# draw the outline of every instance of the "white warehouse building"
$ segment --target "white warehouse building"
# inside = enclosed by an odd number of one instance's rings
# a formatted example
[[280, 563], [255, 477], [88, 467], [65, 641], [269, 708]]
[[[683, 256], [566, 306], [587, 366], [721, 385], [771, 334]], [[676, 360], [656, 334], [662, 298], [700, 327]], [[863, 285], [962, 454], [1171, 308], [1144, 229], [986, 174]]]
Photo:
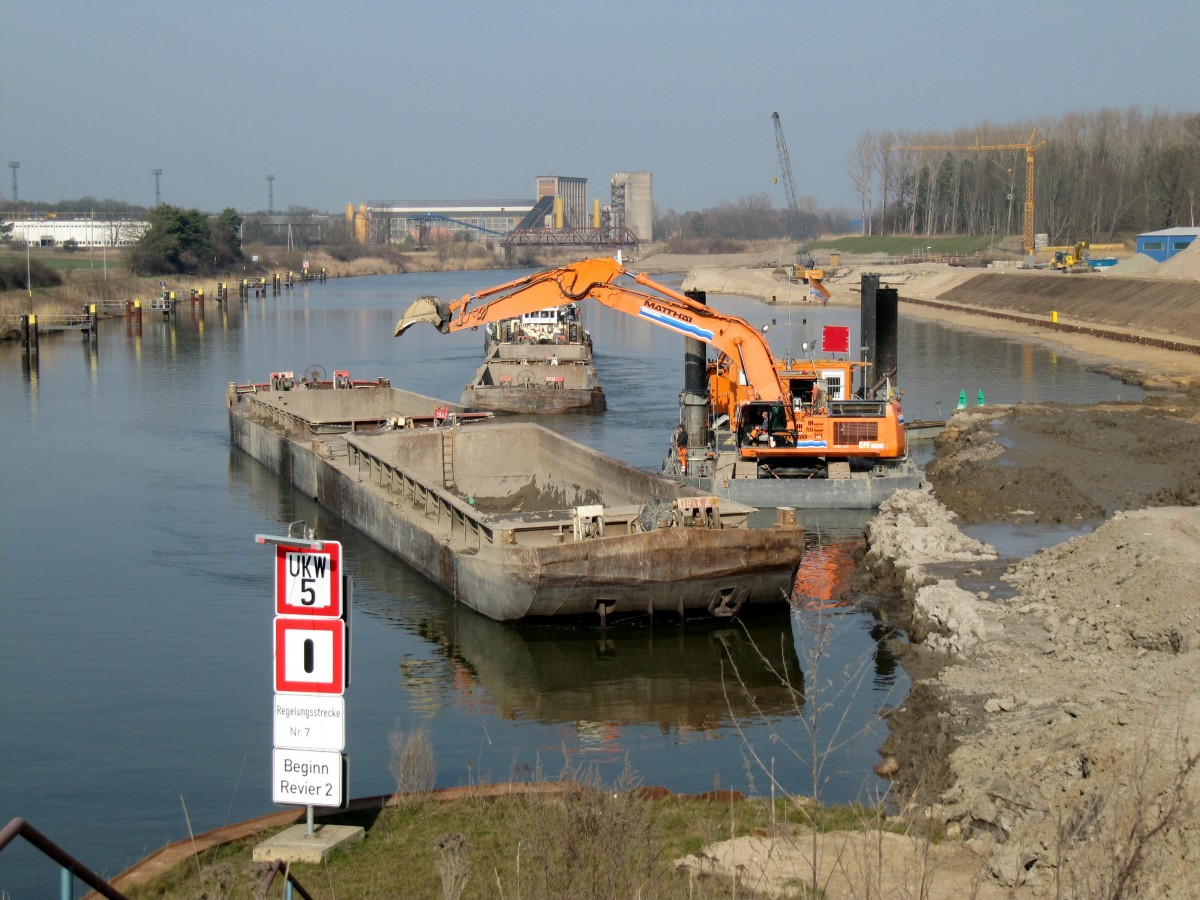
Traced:
[[12, 221], [11, 240], [16, 243], [37, 246], [61, 246], [71, 240], [78, 247], [125, 247], [136, 243], [149, 228], [149, 222], [134, 220], [108, 220], [39, 218]]

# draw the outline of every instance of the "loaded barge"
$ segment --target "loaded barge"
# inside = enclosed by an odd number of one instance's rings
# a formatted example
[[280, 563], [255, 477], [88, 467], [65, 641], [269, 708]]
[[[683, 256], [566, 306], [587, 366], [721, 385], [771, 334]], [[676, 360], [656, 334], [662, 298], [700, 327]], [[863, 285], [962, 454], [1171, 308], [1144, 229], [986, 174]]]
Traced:
[[728, 617], [758, 606], [786, 603], [803, 553], [803, 531], [786, 509], [777, 514], [774, 528], [749, 528], [752, 507], [711, 496], [612, 459], [533, 424], [472, 421], [464, 408], [393, 388], [384, 379], [346, 389], [275, 390], [273, 385], [229, 386], [227, 398], [231, 442], [364, 533], [467, 606], [497, 621], [565, 617], [598, 617], [601, 624], [632, 618], [715, 616]]
[[461, 396], [460, 403], [467, 408], [504, 413], [529, 414], [575, 412], [602, 412], [606, 407], [606, 399], [595, 368], [590, 335], [582, 326], [577, 303], [524, 314], [506, 321], [490, 323], [486, 328], [485, 360]]

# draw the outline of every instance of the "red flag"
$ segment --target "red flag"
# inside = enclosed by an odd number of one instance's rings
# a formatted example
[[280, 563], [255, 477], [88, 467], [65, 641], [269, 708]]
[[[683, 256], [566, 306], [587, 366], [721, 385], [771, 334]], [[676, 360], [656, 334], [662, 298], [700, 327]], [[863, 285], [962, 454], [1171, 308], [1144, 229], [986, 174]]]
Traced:
[[823, 326], [822, 352], [829, 353], [849, 353], [850, 326]]

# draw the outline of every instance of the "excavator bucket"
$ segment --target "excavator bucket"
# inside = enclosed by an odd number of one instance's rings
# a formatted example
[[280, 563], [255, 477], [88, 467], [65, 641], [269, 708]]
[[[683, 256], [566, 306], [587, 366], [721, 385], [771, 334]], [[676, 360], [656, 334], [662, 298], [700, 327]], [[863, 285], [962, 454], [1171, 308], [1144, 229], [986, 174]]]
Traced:
[[395, 327], [394, 336], [401, 336], [409, 327], [422, 322], [427, 322], [434, 325], [443, 333], [447, 333], [451, 314], [449, 305], [439, 297], [426, 295], [413, 302], [405, 312]]

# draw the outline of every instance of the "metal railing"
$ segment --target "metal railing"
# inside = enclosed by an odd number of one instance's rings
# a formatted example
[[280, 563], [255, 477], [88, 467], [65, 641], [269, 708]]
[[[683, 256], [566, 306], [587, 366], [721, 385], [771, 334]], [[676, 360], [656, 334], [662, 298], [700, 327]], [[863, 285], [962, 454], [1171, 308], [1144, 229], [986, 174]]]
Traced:
[[306, 900], [314, 900], [307, 890], [290, 871], [288, 865], [282, 859], [276, 859], [272, 863], [260, 891], [260, 897], [266, 897], [277, 875], [282, 871], [285, 880], [287, 900], [291, 900], [294, 891]]
[[111, 900], [126, 900], [125, 895], [114, 888], [24, 819], [18, 817], [14, 819], [0, 831], [0, 852], [18, 836], [22, 837], [37, 849], [61, 867], [60, 896], [66, 900], [71, 900], [73, 893], [73, 879], [77, 878], [98, 893]]
[[[48, 837], [19, 816], [10, 821], [0, 832], [0, 853], [17, 837], [21, 837], [61, 867], [60, 896], [63, 900], [72, 900], [74, 893], [73, 880], [77, 878], [98, 894], [110, 900], [128, 900], [125, 895], [92, 871]], [[258, 896], [266, 898], [278, 874], [282, 873], [285, 880], [286, 896], [290, 900], [294, 891], [306, 900], [313, 900], [312, 896], [291, 872], [287, 863], [279, 858], [272, 862]]]

